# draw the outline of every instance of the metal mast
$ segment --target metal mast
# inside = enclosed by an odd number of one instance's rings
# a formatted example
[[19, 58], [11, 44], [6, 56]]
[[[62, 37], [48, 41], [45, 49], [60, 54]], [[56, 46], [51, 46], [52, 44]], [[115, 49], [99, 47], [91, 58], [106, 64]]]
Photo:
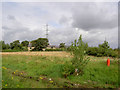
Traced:
[[106, 35], [105, 37], [105, 42], [106, 40]]
[[48, 24], [46, 24], [46, 37], [48, 40]]

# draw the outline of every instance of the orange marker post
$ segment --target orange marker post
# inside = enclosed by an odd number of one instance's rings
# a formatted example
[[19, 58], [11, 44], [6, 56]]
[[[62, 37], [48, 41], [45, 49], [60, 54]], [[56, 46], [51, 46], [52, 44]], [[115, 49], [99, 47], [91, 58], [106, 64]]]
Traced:
[[108, 57], [107, 62], [107, 66], [110, 66], [110, 59]]

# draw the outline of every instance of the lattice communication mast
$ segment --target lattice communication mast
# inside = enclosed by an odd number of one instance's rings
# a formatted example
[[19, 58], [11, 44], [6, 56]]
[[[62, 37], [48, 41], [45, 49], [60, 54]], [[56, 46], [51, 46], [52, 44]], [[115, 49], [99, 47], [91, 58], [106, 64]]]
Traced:
[[48, 40], [48, 24], [46, 24], [46, 37]]

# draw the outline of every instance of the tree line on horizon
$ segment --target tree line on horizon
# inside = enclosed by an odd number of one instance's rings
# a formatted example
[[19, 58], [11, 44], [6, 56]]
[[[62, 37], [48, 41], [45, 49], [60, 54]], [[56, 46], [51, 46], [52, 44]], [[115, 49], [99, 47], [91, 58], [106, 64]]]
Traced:
[[[42, 49], [47, 47], [49, 44], [49, 42], [47, 38], [38, 38], [38, 39], [30, 41], [31, 42], [27, 41], [27, 40], [21, 42], [21, 44], [19, 40], [16, 40], [12, 42], [9, 44], [7, 43], [6, 45], [5, 41], [0, 41], [0, 45], [2, 46], [1, 50], [4, 52], [5, 51], [28, 51], [28, 47], [35, 47], [32, 51], [42, 51]], [[65, 43], [60, 43], [59, 48], [65, 48]], [[30, 46], [29, 45], [30, 42]], [[57, 50], [59, 50], [58, 48]]]
[[[114, 49], [110, 48], [110, 47], [109, 43], [105, 40], [103, 43], [98, 45], [98, 47], [89, 47], [87, 43], [86, 44], [85, 52], [86, 54], [100, 57], [103, 56], [114, 57], [118, 57], [118, 49]], [[0, 41], [0, 45], [2, 46], [1, 51], [3, 52], [7, 51], [5, 52], [20, 51], [28, 51], [28, 49], [29, 41], [26, 40], [21, 42], [21, 44], [19, 40], [16, 40], [10, 43], [11, 44], [6, 44], [5, 41]], [[47, 47], [49, 44], [49, 42], [47, 38], [39, 38], [30, 42], [32, 46], [30, 47], [36, 47], [31, 51], [42, 51], [42, 49]], [[59, 45], [59, 49], [53, 49], [55, 50], [51, 49], [47, 50], [46, 48], [46, 51], [71, 51], [71, 48], [73, 44], [72, 42], [71, 46], [67, 47], [66, 47], [65, 43], [60, 43]], [[76, 43], [77, 41], [78, 40], [73, 41]]]

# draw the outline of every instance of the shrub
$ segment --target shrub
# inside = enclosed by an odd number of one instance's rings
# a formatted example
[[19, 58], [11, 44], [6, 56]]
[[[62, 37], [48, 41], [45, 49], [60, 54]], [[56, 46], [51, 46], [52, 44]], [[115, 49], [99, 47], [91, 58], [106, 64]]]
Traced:
[[23, 50], [19, 50], [11, 49], [4, 49], [6, 50], [2, 50], [2, 52], [21, 52]]
[[70, 75], [74, 73], [74, 68], [71, 62], [65, 62], [65, 63], [62, 68], [62, 74], [65, 78]]
[[23, 51], [28, 51], [28, 47], [24, 46], [22, 48]]
[[75, 73], [80, 74], [82, 74], [84, 70], [84, 69], [87, 64], [89, 60], [90, 59], [86, 57], [86, 49], [88, 45], [86, 44], [88, 43], [84, 43], [82, 40], [82, 36], [81, 34], [78, 40], [78, 43], [76, 39], [74, 42], [74, 44], [73, 42], [70, 48], [70, 50], [73, 52], [71, 52], [74, 56], [71, 62], [72, 62], [73, 68], [74, 66]]
[[55, 49], [47, 49], [44, 51], [64, 51], [64, 48], [57, 48]]
[[114, 58], [118, 57], [118, 51], [115, 51], [111, 48], [106, 48], [108, 49], [101, 47], [88, 47], [87, 52], [88, 55], [91, 55], [99, 57], [105, 56], [114, 57], [116, 57]]
[[118, 57], [118, 52], [113, 50], [113, 49], [110, 48], [110, 49], [106, 51], [107, 56], [113, 57], [116, 58]]
[[87, 50], [87, 54], [90, 55], [92, 55], [97, 56], [98, 52], [98, 47], [89, 47]]

